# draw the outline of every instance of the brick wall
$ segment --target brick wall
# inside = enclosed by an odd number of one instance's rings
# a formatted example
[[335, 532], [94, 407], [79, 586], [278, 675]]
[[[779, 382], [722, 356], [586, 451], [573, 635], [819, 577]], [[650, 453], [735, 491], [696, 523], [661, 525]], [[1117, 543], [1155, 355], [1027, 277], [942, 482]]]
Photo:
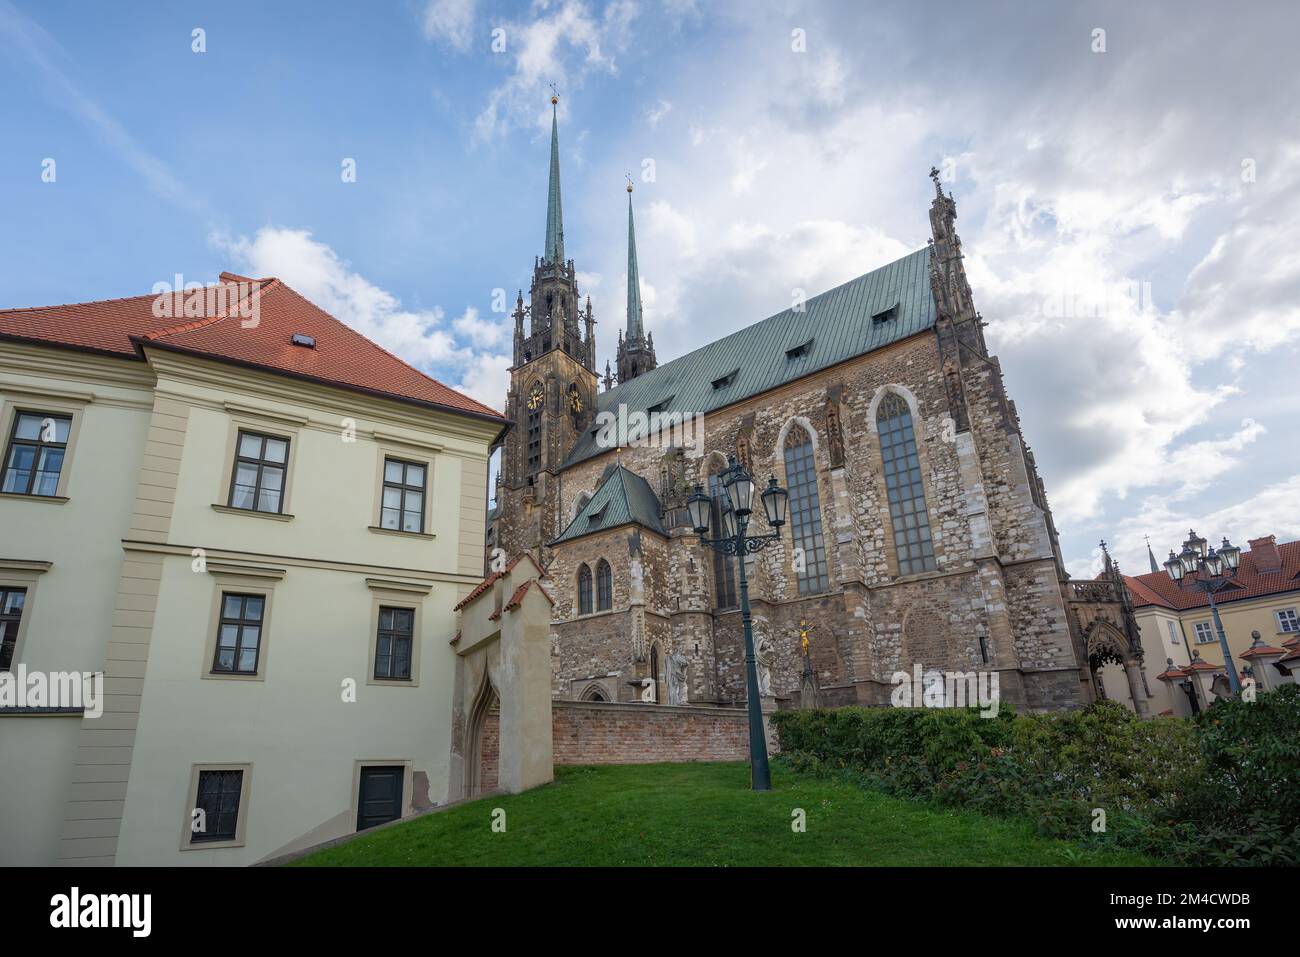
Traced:
[[704, 707], [682, 707], [627, 703], [601, 703], [556, 700], [552, 702], [554, 761], [555, 765], [612, 764], [699, 761], [736, 761], [748, 758], [748, 726], [745, 710]]

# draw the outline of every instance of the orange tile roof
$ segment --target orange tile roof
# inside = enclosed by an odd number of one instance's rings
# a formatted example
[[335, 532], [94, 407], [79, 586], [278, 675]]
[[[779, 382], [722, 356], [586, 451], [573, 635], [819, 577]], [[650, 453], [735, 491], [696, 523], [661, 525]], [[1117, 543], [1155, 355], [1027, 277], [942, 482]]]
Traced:
[[[218, 301], [231, 304], [196, 319], [185, 319], [186, 293], [140, 296], [75, 304], [0, 310], [0, 337], [141, 360], [145, 348], [154, 347], [192, 354], [375, 395], [457, 412], [506, 423], [503, 415], [419, 371], [321, 309], [276, 278], [251, 279], [229, 273], [221, 273]], [[299, 333], [314, 338], [315, 348], [294, 345], [290, 338]], [[246, 325], [247, 310], [256, 299], [257, 325]], [[157, 302], [172, 308], [155, 309]]]
[[536, 586], [538, 590], [549, 603], [554, 607], [555, 602], [536, 579], [529, 579], [518, 587], [508, 602], [503, 606], [505, 611], [512, 610], [520, 605], [526, 593], [530, 587]]
[[460, 611], [470, 603], [486, 591], [498, 580], [509, 574], [517, 564], [525, 558], [529, 559], [537, 570], [539, 577], [544, 577], [546, 573], [529, 552], [524, 552], [511, 561], [503, 571], [491, 573], [477, 584], [469, 594], [453, 607], [453, 611]]
[[[1242, 553], [1237, 576], [1233, 584], [1215, 595], [1216, 604], [1225, 604], [1235, 601], [1300, 590], [1300, 540], [1276, 545], [1282, 560], [1282, 569], [1271, 573], [1258, 573], [1252, 552], [1246, 551]], [[1183, 588], [1173, 582], [1164, 571], [1134, 576], [1124, 575], [1125, 583], [1130, 592], [1135, 608], [1154, 605], [1175, 610], [1208, 607], [1208, 599], [1204, 592], [1190, 587]]]

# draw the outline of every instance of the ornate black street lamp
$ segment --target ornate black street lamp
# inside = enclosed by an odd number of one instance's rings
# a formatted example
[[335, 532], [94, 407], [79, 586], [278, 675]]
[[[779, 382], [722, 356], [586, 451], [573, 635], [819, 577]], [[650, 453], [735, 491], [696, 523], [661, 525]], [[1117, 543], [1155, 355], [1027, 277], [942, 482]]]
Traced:
[[1231, 657], [1226, 635], [1217, 608], [1214, 595], [1226, 587], [1235, 579], [1240, 559], [1240, 549], [1233, 546], [1225, 536], [1219, 549], [1207, 548], [1207, 542], [1191, 530], [1181, 553], [1177, 555], [1171, 550], [1169, 558], [1164, 564], [1169, 577], [1181, 588], [1191, 587], [1206, 593], [1219, 639], [1231, 690], [1234, 695], [1240, 695], [1241, 683]]
[[746, 535], [754, 494], [754, 482], [748, 471], [730, 456], [727, 468], [720, 475], [729, 508], [722, 508], [720, 538], [707, 539], [713, 501], [698, 483], [686, 505], [701, 545], [710, 547], [726, 555], [735, 555], [738, 561], [746, 672], [751, 773], [751, 788], [756, 791], [771, 790], [766, 738], [764, 734], [749, 602], [745, 557], [780, 539], [780, 529], [787, 519], [788, 493], [772, 476], [760, 496], [766, 517], [773, 530], [768, 534], [753, 536]]

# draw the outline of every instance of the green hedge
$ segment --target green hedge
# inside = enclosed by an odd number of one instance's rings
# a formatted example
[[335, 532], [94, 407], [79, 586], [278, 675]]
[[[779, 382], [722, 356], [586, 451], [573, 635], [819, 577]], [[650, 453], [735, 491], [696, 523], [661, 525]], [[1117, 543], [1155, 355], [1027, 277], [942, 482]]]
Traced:
[[[1220, 701], [1194, 722], [1170, 717], [1141, 721], [1123, 707], [1106, 701], [1076, 712], [1018, 716], [1003, 706], [996, 718], [983, 718], [976, 710], [851, 708], [779, 712], [773, 716], [785, 758], [797, 771], [846, 775], [871, 788], [995, 814], [1033, 816], [1043, 833], [1093, 844], [1117, 844], [1182, 863], [1300, 864], [1300, 687], [1290, 686], [1252, 702]], [[1097, 807], [1105, 810], [1105, 831], [1094, 830]]]

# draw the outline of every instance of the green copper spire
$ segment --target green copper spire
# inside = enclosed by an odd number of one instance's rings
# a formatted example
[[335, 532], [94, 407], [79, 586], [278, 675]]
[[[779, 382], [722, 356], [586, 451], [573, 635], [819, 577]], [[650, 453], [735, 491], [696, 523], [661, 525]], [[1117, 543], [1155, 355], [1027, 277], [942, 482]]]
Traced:
[[550, 165], [544, 261], [553, 264], [562, 264], [565, 260], [562, 216], [557, 117], [556, 113], [558, 97], [553, 95], [551, 99], [553, 110]]
[[639, 286], [639, 273], [637, 261], [632, 204], [631, 200], [632, 186], [629, 182], [627, 189], [629, 196], [628, 254], [627, 275], [628, 279], [627, 300], [627, 341], [635, 341], [643, 336], [641, 296]]

